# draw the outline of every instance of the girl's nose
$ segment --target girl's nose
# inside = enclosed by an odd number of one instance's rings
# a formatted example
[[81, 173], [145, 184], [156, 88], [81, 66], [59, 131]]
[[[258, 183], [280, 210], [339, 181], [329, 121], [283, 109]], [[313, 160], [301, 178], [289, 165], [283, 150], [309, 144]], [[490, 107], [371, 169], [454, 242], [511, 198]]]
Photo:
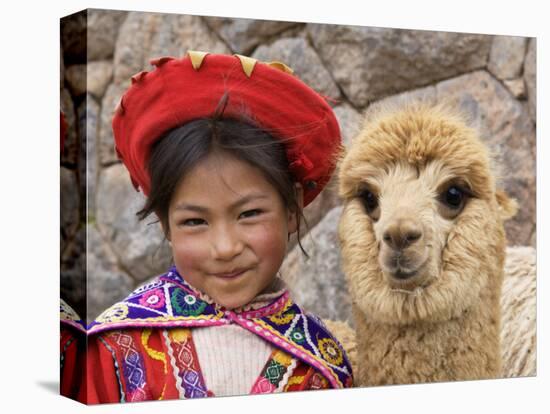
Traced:
[[216, 230], [213, 235], [212, 245], [213, 249], [213, 258], [221, 260], [230, 260], [241, 253], [243, 248], [243, 243], [239, 236], [237, 231], [236, 231], [229, 226], [224, 226], [217, 229]]

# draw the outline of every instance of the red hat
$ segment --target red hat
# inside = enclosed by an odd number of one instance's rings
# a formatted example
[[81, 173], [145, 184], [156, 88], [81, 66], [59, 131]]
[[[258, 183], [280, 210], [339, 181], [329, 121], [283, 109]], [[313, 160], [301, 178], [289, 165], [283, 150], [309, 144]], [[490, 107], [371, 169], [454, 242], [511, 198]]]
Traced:
[[332, 110], [324, 98], [291, 73], [292, 69], [279, 62], [264, 63], [242, 55], [227, 55], [190, 51], [183, 58], [163, 57], [150, 61], [156, 68], [150, 72], [142, 71], [132, 77], [132, 85], [122, 97], [115, 111], [112, 124], [117, 155], [129, 171], [133, 186], [148, 196], [150, 189], [150, 179], [146, 168], [151, 146], [168, 131], [193, 120], [213, 115], [219, 101], [225, 92], [229, 92], [229, 102], [223, 113], [224, 118], [238, 119], [243, 107], [248, 110], [257, 124], [277, 139], [284, 139], [290, 169], [296, 179], [304, 188], [304, 207], [313, 200], [329, 180], [335, 168], [337, 155], [341, 144], [341, 137], [338, 123]]

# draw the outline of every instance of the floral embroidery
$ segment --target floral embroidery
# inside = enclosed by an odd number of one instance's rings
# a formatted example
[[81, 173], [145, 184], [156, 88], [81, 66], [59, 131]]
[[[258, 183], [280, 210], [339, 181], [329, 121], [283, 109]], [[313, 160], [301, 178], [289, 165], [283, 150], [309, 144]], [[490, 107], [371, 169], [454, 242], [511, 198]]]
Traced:
[[[145, 285], [139, 289], [140, 293], [133, 292], [122, 302], [105, 311], [88, 328], [89, 335], [122, 327], [189, 329], [194, 327], [223, 325], [227, 323], [235, 323], [260, 335], [279, 349], [283, 349], [288, 353], [287, 358], [272, 356], [277, 364], [270, 364], [267, 377], [263, 375], [257, 389], [276, 393], [278, 389], [270, 381], [280, 376], [280, 365], [287, 367], [278, 388], [285, 389], [294, 373], [293, 365], [288, 365], [287, 359], [292, 359], [294, 365], [300, 360], [317, 371], [327, 380], [329, 385], [336, 388], [349, 385], [352, 377], [351, 368], [347, 359], [337, 340], [329, 334], [326, 328], [316, 316], [306, 313], [289, 299], [287, 291], [270, 303], [257, 312], [246, 312], [224, 319], [224, 313], [215, 309], [215, 306], [197, 296], [193, 290], [175, 270], [175, 269], [159, 277], [159, 281]], [[305, 376], [303, 386], [307, 385], [311, 376], [299, 371], [296, 376]], [[193, 373], [188, 373], [181, 381], [189, 380], [189, 384], [194, 384]], [[292, 385], [291, 389], [297, 389], [298, 385]], [[143, 356], [148, 354], [143, 350]]]
[[96, 321], [103, 323], [108, 322], [112, 322], [122, 320], [128, 315], [128, 306], [122, 303], [117, 303], [105, 311], [97, 317]]
[[178, 288], [173, 291], [171, 297], [171, 302], [176, 311], [184, 316], [195, 316], [199, 315], [203, 312], [206, 307], [207, 303], [203, 301], [199, 300], [194, 296], [187, 293], [183, 290]]
[[343, 356], [342, 352], [336, 342], [330, 338], [324, 338], [318, 341], [318, 347], [321, 353], [326, 360], [330, 363], [334, 365], [340, 365], [343, 361]]
[[306, 338], [305, 335], [304, 331], [298, 328], [294, 328], [290, 334], [290, 339], [294, 342], [299, 344], [303, 344]]
[[140, 299], [139, 302], [141, 305], [156, 309], [162, 308], [165, 303], [164, 292], [160, 289], [156, 289], [144, 293]]
[[292, 302], [288, 301], [284, 308], [279, 312], [274, 314], [269, 317], [270, 320], [278, 325], [282, 325], [290, 323], [296, 315], [294, 310], [290, 309]]

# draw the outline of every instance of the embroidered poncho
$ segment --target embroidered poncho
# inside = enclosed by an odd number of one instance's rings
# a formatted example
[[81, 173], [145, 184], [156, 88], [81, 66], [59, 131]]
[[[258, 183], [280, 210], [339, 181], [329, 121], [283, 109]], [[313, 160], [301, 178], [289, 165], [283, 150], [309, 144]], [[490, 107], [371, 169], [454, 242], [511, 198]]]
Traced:
[[192, 333], [194, 328], [235, 324], [262, 338], [273, 346], [274, 350], [252, 387], [249, 393], [265, 393], [309, 389], [350, 387], [352, 383], [351, 366], [341, 345], [328, 331], [320, 319], [304, 311], [290, 299], [288, 291], [284, 290], [264, 306], [256, 309], [237, 311], [227, 310], [203, 299], [179, 274], [173, 265], [167, 273], [138, 288], [122, 301], [110, 307], [88, 326], [88, 370], [87, 375], [88, 403], [203, 397], [213, 395], [205, 383], [199, 364]]

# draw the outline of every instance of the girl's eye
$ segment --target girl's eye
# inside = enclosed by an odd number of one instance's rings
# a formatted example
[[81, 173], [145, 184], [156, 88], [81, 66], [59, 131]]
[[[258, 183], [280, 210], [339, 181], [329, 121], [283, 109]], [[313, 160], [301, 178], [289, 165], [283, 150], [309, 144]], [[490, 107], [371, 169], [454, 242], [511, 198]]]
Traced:
[[192, 227], [200, 225], [205, 223], [206, 222], [202, 219], [198, 219], [194, 218], [192, 219], [188, 219], [182, 222], [181, 224], [185, 226], [189, 226]]
[[257, 209], [252, 209], [254, 210], [249, 210], [242, 213], [241, 213], [240, 217], [244, 218], [248, 218], [256, 216], [260, 214], [261, 214], [261, 210]]

